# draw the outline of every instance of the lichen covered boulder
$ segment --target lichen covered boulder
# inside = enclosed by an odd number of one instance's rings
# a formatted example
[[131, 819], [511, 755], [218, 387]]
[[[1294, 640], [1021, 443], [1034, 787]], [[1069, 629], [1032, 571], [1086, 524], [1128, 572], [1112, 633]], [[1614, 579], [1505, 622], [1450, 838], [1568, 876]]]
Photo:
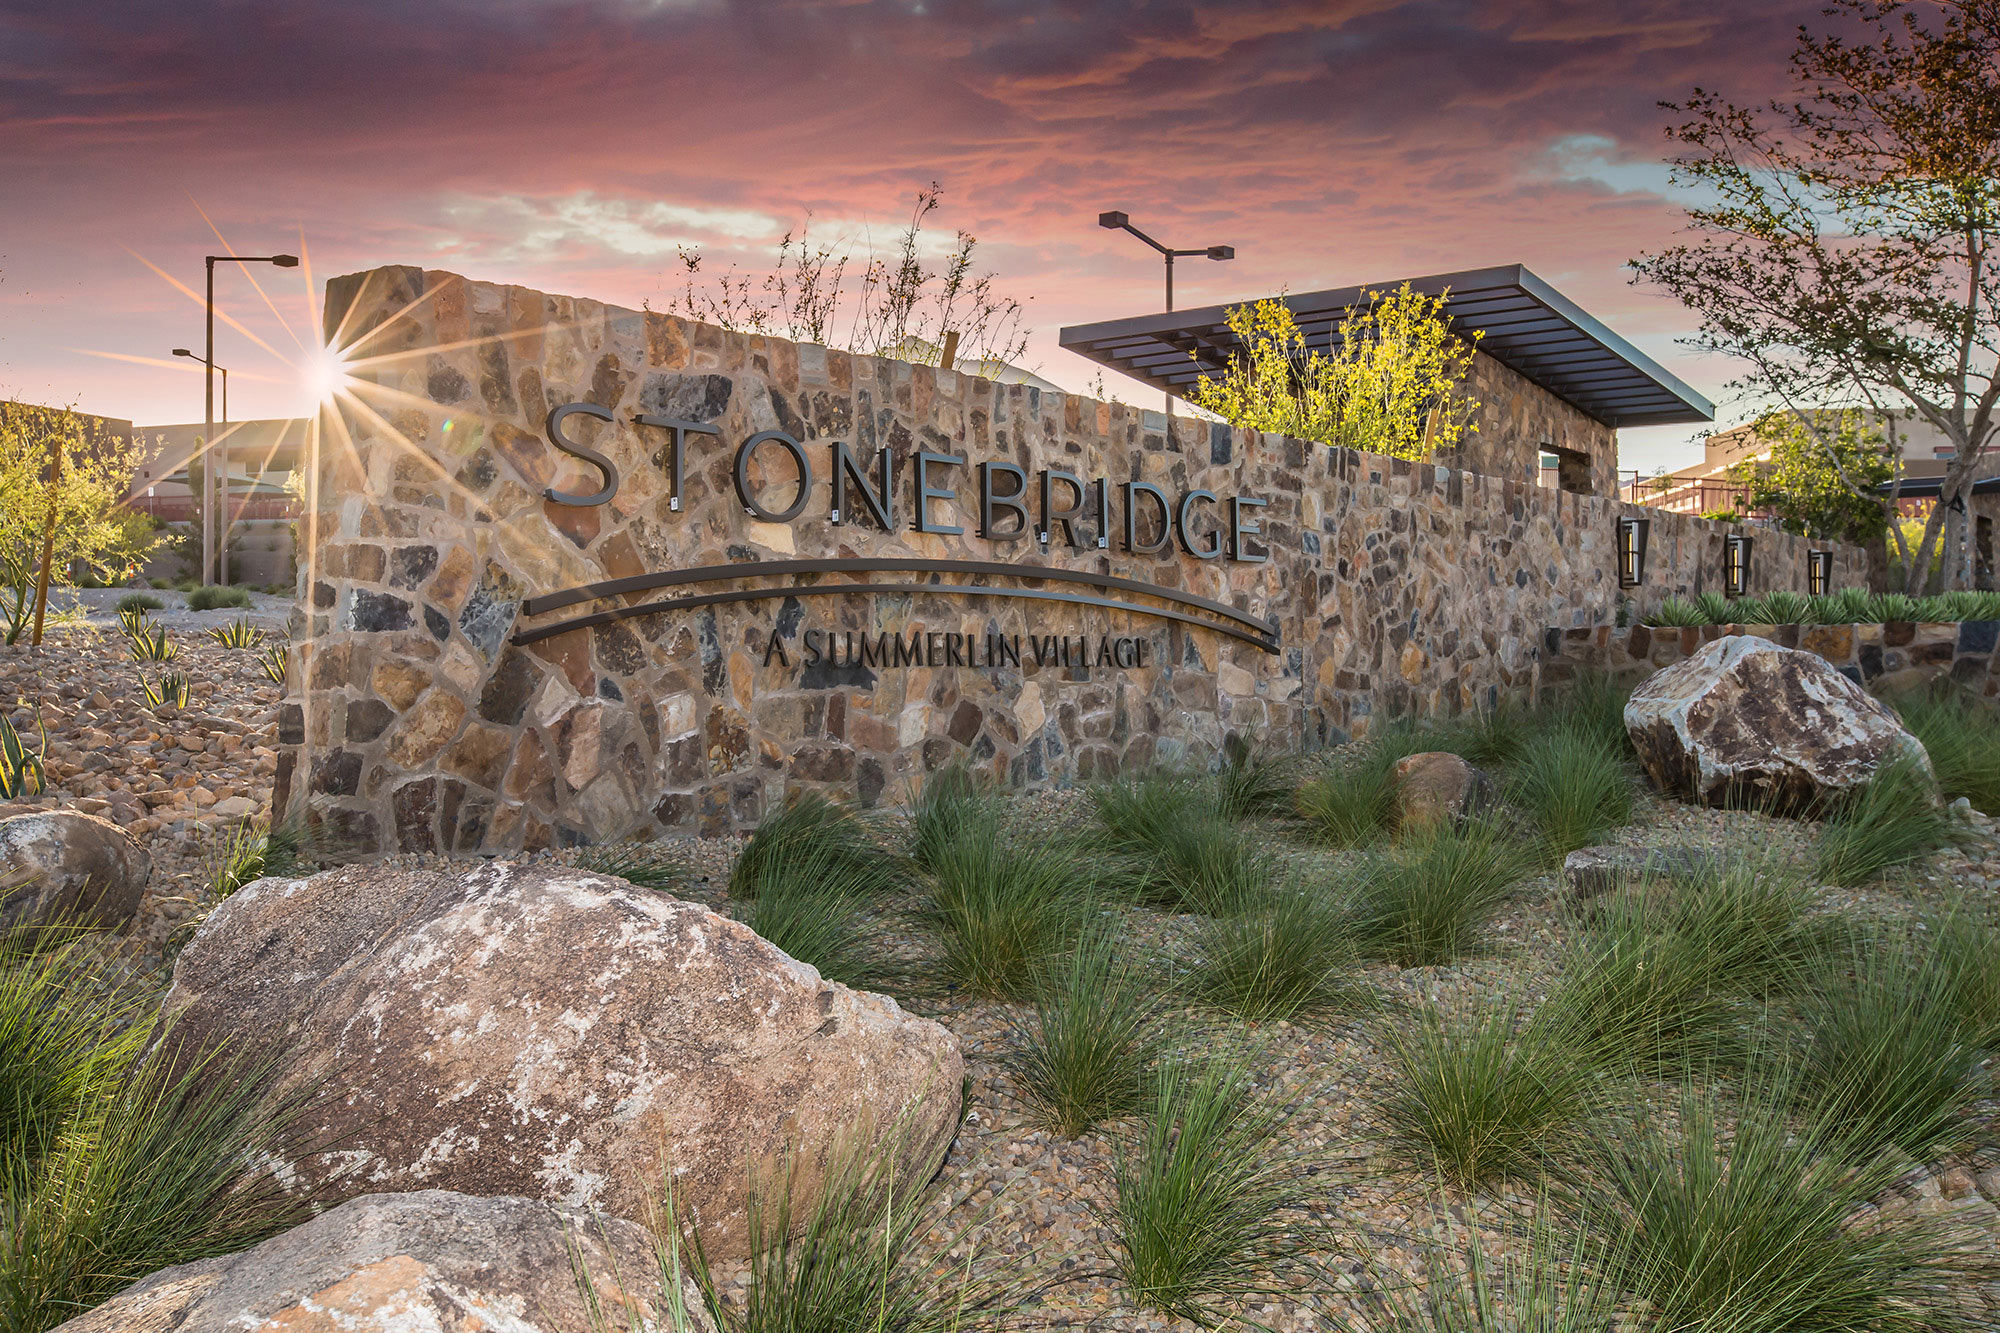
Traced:
[[482, 1195], [525, 1195], [645, 1221], [671, 1170], [677, 1204], [720, 1260], [746, 1253], [745, 1197], [753, 1172], [788, 1153], [796, 1216], [816, 1197], [829, 1159], [887, 1136], [928, 1160], [956, 1128], [963, 1064], [956, 1040], [940, 1025], [905, 1014], [893, 1000], [828, 982], [728, 917], [615, 879], [562, 866], [349, 866], [301, 879], [261, 879], [222, 902], [178, 959], [166, 1007], [176, 1048], [273, 1052], [281, 1087], [317, 1085], [315, 1108], [296, 1128], [289, 1155], [273, 1167], [288, 1188], [334, 1197], [435, 1187]]
[[150, 858], [134, 839], [110, 820], [81, 812], [52, 810], [24, 813], [0, 820], [0, 934], [58, 923], [114, 929], [128, 923], [136, 913], [151, 870]]
[[593, 1326], [577, 1275], [583, 1273], [614, 1327], [676, 1328], [685, 1333], [713, 1333], [692, 1280], [684, 1277], [679, 1294], [664, 1290], [652, 1235], [633, 1222], [592, 1216], [521, 1197], [480, 1198], [439, 1190], [358, 1197], [243, 1252], [155, 1272], [95, 1309], [59, 1325], [54, 1333], [237, 1333], [251, 1329], [307, 1333], [414, 1333], [419, 1330], [505, 1330], [509, 1333], [564, 1333]]
[[1922, 744], [1902, 727], [1894, 712], [1818, 656], [1748, 636], [1726, 636], [1642, 682], [1625, 705], [1624, 721], [1642, 766], [1661, 791], [1710, 805], [1740, 805], [1785, 812], [1814, 809], [1865, 784], [1878, 770], [1904, 756], [1929, 770]]

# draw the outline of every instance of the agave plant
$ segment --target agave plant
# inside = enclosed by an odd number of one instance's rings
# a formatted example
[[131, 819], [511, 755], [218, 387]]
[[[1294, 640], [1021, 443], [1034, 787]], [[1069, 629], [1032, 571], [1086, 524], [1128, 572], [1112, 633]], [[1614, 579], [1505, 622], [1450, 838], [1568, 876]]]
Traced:
[[1825, 623], [1854, 623], [1867, 620], [1871, 612], [1871, 596], [1865, 588], [1851, 587], [1832, 594], [1829, 600], [1835, 604], [1835, 616]]
[[252, 626], [246, 618], [240, 618], [229, 625], [208, 629], [208, 635], [216, 642], [226, 648], [245, 649], [256, 647], [264, 639], [264, 631]]
[[141, 686], [149, 708], [157, 709], [163, 706], [183, 707], [187, 705], [191, 682], [185, 673], [176, 670], [164, 672], [156, 685], [141, 675]]
[[131, 651], [135, 662], [153, 662], [164, 663], [174, 660], [179, 650], [164, 626], [153, 626], [150, 631], [143, 629], [131, 635]]
[[1664, 600], [1658, 609], [1646, 617], [1644, 623], [1650, 626], [1673, 627], [1700, 626], [1717, 622], [1697, 604], [1671, 596]]
[[267, 677], [273, 683], [283, 687], [287, 670], [289, 654], [289, 644], [285, 641], [281, 640], [264, 646], [263, 650], [259, 657], [259, 663]]
[[1898, 621], [1912, 621], [1917, 619], [1917, 601], [1905, 593], [1884, 593], [1870, 598], [1866, 620], [1879, 622]]
[[1695, 595], [1694, 605], [1706, 619], [1706, 623], [1721, 625], [1731, 623], [1734, 619], [1734, 614], [1728, 599], [1720, 593], [1709, 590]]
[[1761, 625], [1778, 623], [1763, 597], [1745, 597], [1732, 602], [1733, 618], [1736, 623]]
[[121, 607], [117, 613], [119, 624], [128, 637], [136, 638], [142, 634], [148, 610], [142, 606]]
[[46, 727], [42, 727], [42, 742], [39, 750], [30, 750], [22, 739], [9, 717], [0, 712], [0, 798], [12, 800], [39, 794], [46, 786], [45, 760], [47, 745]]
[[1805, 594], [1785, 589], [1775, 589], [1766, 594], [1761, 601], [1768, 618], [1763, 623], [1784, 625], [1810, 623], [1811, 601]]

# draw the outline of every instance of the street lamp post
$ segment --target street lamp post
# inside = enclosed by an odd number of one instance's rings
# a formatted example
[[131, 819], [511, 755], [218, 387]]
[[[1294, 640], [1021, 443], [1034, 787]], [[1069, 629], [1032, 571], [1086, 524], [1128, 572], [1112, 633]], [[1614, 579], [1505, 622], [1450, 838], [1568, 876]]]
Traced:
[[[217, 445], [224, 460], [228, 457], [226, 437], [230, 421], [227, 402], [228, 368], [217, 365], [185, 348], [176, 348], [171, 350], [174, 356], [196, 360], [221, 376], [221, 415], [219, 423], [225, 436]], [[223, 511], [217, 542], [218, 583], [227, 584], [229, 580], [228, 540], [229, 518], [227, 507], [229, 484], [225, 461], [221, 485]], [[204, 459], [204, 530], [206, 534], [208, 477], [213, 468], [212, 462]]]
[[[1165, 268], [1165, 307], [1167, 312], [1173, 311], [1173, 290], [1174, 262], [1177, 257], [1204, 257], [1216, 261], [1232, 260], [1235, 256], [1234, 246], [1221, 245], [1188, 249], [1173, 249], [1155, 240], [1131, 224], [1126, 212], [1108, 211], [1100, 214], [1099, 223], [1102, 228], [1127, 231], [1163, 256]], [[1172, 413], [1172, 393], [1166, 394], [1166, 411]]]
[[226, 497], [227, 444], [215, 441], [214, 363], [214, 291], [215, 267], [218, 262], [269, 263], [282, 268], [298, 267], [297, 256], [283, 254], [267, 256], [210, 255], [205, 257], [206, 281], [206, 340], [203, 361], [205, 382], [205, 422], [204, 449], [219, 448], [218, 460], [205, 460], [203, 492], [202, 582], [217, 582], [216, 541], [218, 529], [214, 511], [215, 473], [218, 465], [225, 470], [223, 492]]

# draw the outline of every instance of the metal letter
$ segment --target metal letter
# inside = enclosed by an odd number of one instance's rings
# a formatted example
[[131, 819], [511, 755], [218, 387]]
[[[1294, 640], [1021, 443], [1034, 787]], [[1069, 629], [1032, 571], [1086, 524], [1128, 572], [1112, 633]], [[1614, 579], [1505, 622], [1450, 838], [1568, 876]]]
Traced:
[[931, 523], [929, 519], [929, 504], [932, 499], [948, 501], [955, 500], [955, 491], [948, 488], [935, 488], [930, 485], [929, 468], [934, 465], [965, 465], [967, 458], [921, 450], [914, 457], [916, 488], [916, 511], [913, 531], [943, 535], [961, 535], [964, 530], [962, 526]]
[[[1043, 469], [1040, 473], [1041, 511], [1040, 542], [1047, 543], [1052, 538], [1056, 524], [1061, 523], [1066, 545], [1073, 549], [1081, 549], [1082, 545], [1076, 537], [1073, 522], [1083, 516], [1085, 490], [1081, 479], [1069, 472], [1059, 469]], [[1053, 508], [1053, 485], [1059, 481], [1073, 488], [1075, 504], [1062, 509]]]
[[[1027, 490], [1027, 478], [1024, 470], [1014, 464], [1003, 462], [985, 462], [980, 465], [980, 536], [995, 541], [1013, 541], [1025, 536], [1029, 529], [1029, 512], [1023, 498]], [[1017, 523], [1008, 531], [995, 531], [994, 514], [996, 509], [1011, 510], [1017, 517]], [[1003, 495], [996, 493], [994, 486], [995, 473], [1011, 476], [1015, 484], [1010, 493]]]
[[1262, 531], [1259, 524], [1245, 521], [1242, 514], [1245, 509], [1266, 507], [1267, 500], [1237, 496], [1230, 499], [1230, 532], [1229, 551], [1231, 559], [1239, 562], [1257, 564], [1265, 563], [1269, 558], [1268, 552], [1254, 555], [1248, 554], [1244, 539], [1258, 534]]
[[[1157, 487], [1145, 482], [1126, 482], [1121, 486], [1124, 493], [1124, 547], [1129, 552], [1139, 554], [1156, 554], [1170, 547], [1173, 535], [1172, 510], [1164, 492]], [[1141, 494], [1149, 495], [1158, 506], [1159, 520], [1159, 534], [1157, 540], [1142, 546], [1138, 540], [1137, 496]]]
[[890, 450], [885, 446], [877, 451], [877, 467], [880, 474], [879, 490], [870, 484], [845, 442], [835, 441], [832, 446], [832, 521], [837, 525], [843, 523], [848, 512], [847, 484], [850, 479], [858, 489], [866, 508], [884, 532], [894, 532], [894, 500]]
[[684, 434], [689, 432], [711, 436], [720, 436], [719, 428], [710, 424], [638, 413], [633, 420], [640, 426], [663, 428], [670, 432], [670, 443], [664, 452], [669, 476], [669, 512], [680, 512], [683, 506], [684, 484]]
[[[740, 445], [735, 455], [734, 474], [735, 488], [739, 499], [746, 509], [761, 521], [786, 524], [801, 514], [809, 501], [814, 475], [809, 459], [799, 442], [782, 431], [770, 430], [753, 435]], [[784, 446], [792, 456], [799, 471], [798, 491], [794, 503], [783, 511], [772, 511], [764, 507], [752, 493], [748, 476], [750, 460], [758, 445], [767, 441], [776, 441]]]
[[546, 419], [545, 430], [550, 443], [559, 450], [588, 462], [602, 473], [603, 486], [599, 491], [587, 496], [558, 492], [551, 485], [542, 492], [544, 498], [559, 504], [582, 507], [601, 505], [611, 500], [616, 493], [619, 483], [618, 473], [610, 460], [597, 451], [569, 440], [562, 431], [562, 424], [570, 415], [579, 414], [608, 422], [616, 419], [609, 410], [587, 402], [573, 402], [560, 405], [549, 412]]
[[1177, 511], [1175, 527], [1180, 545], [1187, 553], [1199, 559], [1214, 559], [1222, 553], [1222, 537], [1219, 530], [1211, 532], [1209, 544], [1205, 547], [1198, 547], [1191, 541], [1189, 529], [1193, 506], [1199, 500], [1214, 501], [1217, 497], [1211, 492], [1197, 489], [1189, 492], [1183, 497]]

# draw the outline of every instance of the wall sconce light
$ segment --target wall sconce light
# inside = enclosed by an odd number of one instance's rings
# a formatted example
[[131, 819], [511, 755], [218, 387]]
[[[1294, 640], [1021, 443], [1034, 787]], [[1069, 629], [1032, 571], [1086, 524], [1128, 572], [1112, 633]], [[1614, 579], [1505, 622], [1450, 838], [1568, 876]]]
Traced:
[[1829, 550], [1810, 550], [1808, 554], [1807, 577], [1809, 595], [1817, 596], [1826, 595], [1830, 590], [1833, 561], [1833, 552]]
[[1650, 519], [1622, 517], [1618, 519], [1618, 578], [1620, 588], [1635, 588], [1643, 584], [1650, 525]]
[[1726, 596], [1739, 597], [1746, 593], [1749, 579], [1751, 539], [1748, 535], [1727, 535], [1724, 540], [1724, 574]]

